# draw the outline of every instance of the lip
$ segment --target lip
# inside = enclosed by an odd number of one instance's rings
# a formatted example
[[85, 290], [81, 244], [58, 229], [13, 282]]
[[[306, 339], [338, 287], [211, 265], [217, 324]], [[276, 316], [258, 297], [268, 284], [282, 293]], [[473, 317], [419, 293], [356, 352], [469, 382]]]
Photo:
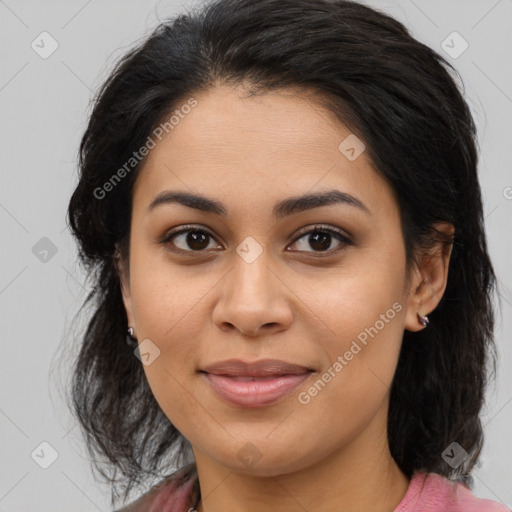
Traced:
[[267, 359], [250, 363], [239, 360], [229, 360], [207, 366], [200, 370], [202, 376], [219, 396], [233, 405], [241, 407], [262, 407], [274, 403], [287, 395], [311, 376], [314, 370], [301, 365], [286, 362], [278, 360], [271, 360]]
[[241, 407], [261, 407], [272, 404], [290, 393], [304, 381], [310, 377], [313, 371], [308, 371], [300, 374], [275, 376], [260, 378], [250, 381], [236, 380], [248, 377], [220, 375], [206, 373], [202, 372], [202, 376], [208, 381], [212, 388], [218, 395], [226, 400], [233, 405]]
[[230, 359], [206, 366], [200, 370], [209, 374], [233, 376], [260, 377], [292, 375], [298, 375], [314, 369], [305, 366], [275, 359], [268, 359], [251, 362], [247, 362], [239, 359]]

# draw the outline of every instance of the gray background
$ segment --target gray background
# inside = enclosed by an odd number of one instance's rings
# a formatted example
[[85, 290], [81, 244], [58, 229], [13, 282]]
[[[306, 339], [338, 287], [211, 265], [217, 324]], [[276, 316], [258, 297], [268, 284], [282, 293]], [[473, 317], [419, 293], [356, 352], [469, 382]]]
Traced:
[[[117, 58], [161, 19], [180, 11], [191, 2], [98, 0], [50, 1], [0, 0], [0, 104], [1, 108], [0, 197], [1, 262], [0, 269], [0, 330], [2, 337], [0, 404], [0, 511], [110, 511], [108, 488], [94, 481], [76, 423], [63, 401], [62, 390], [67, 385], [73, 348], [72, 318], [85, 298], [88, 286], [76, 260], [75, 246], [65, 224], [65, 210], [76, 181], [76, 159], [78, 143], [85, 126], [92, 92], [101, 84]], [[511, 467], [512, 381], [511, 335], [512, 331], [511, 255], [512, 187], [512, 79], [511, 61], [512, 39], [512, 0], [447, 0], [428, 1], [397, 0], [368, 2], [403, 21], [415, 37], [446, 56], [441, 43], [456, 30], [470, 46], [459, 56], [448, 57], [462, 75], [467, 97], [478, 125], [481, 150], [480, 178], [485, 202], [486, 224], [491, 255], [500, 281], [503, 309], [496, 330], [500, 364], [496, 385], [490, 389], [484, 416], [486, 443], [481, 465], [475, 472], [475, 494], [512, 505]], [[51, 50], [50, 38], [39, 35], [46, 30], [58, 44], [58, 49], [44, 60], [31, 46], [34, 40], [39, 52]], [[51, 451], [39, 443], [48, 442], [59, 456], [46, 470], [39, 466], [52, 462]], [[463, 40], [448, 38], [452, 53], [463, 49]]]

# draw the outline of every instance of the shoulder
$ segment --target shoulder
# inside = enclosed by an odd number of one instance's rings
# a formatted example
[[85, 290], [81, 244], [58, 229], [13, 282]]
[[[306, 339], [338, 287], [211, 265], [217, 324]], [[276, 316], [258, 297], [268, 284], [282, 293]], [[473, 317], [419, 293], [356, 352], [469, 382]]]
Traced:
[[124, 507], [113, 512], [186, 512], [196, 504], [199, 491], [196, 468], [194, 463], [185, 466], [179, 469], [154, 486], [146, 493], [135, 501]]
[[511, 512], [508, 508], [502, 504], [495, 501], [479, 498], [474, 495], [470, 488], [460, 482], [454, 481], [435, 473], [416, 472], [411, 480], [409, 488], [404, 499], [394, 512], [407, 512], [411, 511], [420, 512]]

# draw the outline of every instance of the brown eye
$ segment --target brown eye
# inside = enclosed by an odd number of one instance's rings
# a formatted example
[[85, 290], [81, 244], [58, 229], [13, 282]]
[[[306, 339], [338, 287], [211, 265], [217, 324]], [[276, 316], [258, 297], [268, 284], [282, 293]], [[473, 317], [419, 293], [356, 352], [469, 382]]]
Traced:
[[178, 251], [187, 252], [201, 252], [209, 248], [219, 248], [218, 243], [212, 247], [209, 247], [212, 241], [214, 240], [212, 235], [204, 230], [195, 228], [193, 229], [182, 229], [178, 231], [172, 232], [165, 237], [161, 242], [161, 244], [174, 246]]
[[[310, 229], [302, 234], [292, 245], [299, 245], [298, 251], [303, 252], [311, 252], [315, 253], [320, 252], [327, 252], [331, 254], [340, 250], [351, 244], [352, 246], [352, 241], [345, 235], [336, 229], [319, 226], [316, 226], [312, 229]], [[333, 248], [331, 244], [339, 242], [339, 244]]]

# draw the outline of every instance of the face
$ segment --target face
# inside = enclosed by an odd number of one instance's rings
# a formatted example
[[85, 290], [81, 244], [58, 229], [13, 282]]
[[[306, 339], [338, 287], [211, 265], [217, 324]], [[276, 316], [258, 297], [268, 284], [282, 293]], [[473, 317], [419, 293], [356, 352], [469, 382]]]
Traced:
[[[308, 93], [289, 90], [243, 99], [241, 90], [222, 86], [196, 97], [197, 103], [149, 153], [134, 188], [131, 229], [129, 274], [123, 277], [123, 296], [127, 314], [147, 360], [143, 368], [156, 399], [169, 420], [191, 442], [195, 455], [251, 474], [278, 474], [301, 469], [348, 447], [353, 440], [371, 429], [375, 438], [384, 433], [389, 390], [396, 366], [404, 329], [420, 330], [416, 317], [418, 300], [407, 283], [405, 253], [398, 206], [387, 183], [374, 171], [364, 150], [357, 158], [341, 143], [351, 131], [323, 111]], [[211, 380], [201, 369], [230, 358], [251, 362], [274, 358], [313, 370], [287, 381], [288, 392], [272, 399], [263, 392], [248, 391], [250, 403], [236, 404], [217, 392]], [[217, 211], [206, 201], [186, 204], [170, 197], [151, 208], [152, 201], [166, 191], [202, 196], [217, 205]], [[320, 196], [317, 201], [290, 201], [311, 194]], [[247, 454], [260, 459], [252, 466], [242, 456]]]

